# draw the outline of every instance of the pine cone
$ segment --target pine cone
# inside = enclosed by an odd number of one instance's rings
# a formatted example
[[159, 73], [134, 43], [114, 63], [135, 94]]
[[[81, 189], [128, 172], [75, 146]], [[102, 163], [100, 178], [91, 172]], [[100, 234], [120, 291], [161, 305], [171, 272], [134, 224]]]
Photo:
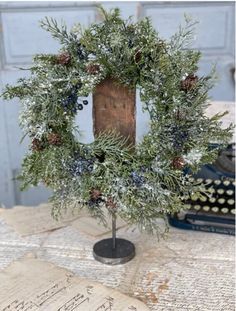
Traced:
[[175, 112], [174, 116], [175, 114], [175, 119], [178, 120], [182, 120], [186, 119], [186, 117], [185, 113], [184, 113], [179, 109]]
[[185, 78], [185, 79], [181, 81], [181, 90], [185, 91], [186, 92], [193, 89], [196, 85], [196, 84], [198, 81], [198, 77], [193, 74], [189, 75]]
[[185, 166], [185, 162], [183, 158], [181, 157], [175, 157], [172, 161], [172, 165], [174, 169], [178, 169], [179, 170], [181, 169]]
[[89, 74], [96, 75], [98, 72], [99, 74], [100, 68], [101, 67], [97, 64], [89, 64], [86, 66], [86, 70]]
[[47, 138], [48, 142], [50, 145], [54, 145], [58, 146], [62, 144], [62, 140], [60, 135], [56, 133], [55, 133], [51, 132], [53, 133], [48, 134]]
[[138, 63], [139, 63], [142, 57], [142, 54], [140, 50], [137, 50], [135, 56], [134, 55], [136, 65]]
[[90, 196], [92, 200], [96, 201], [96, 200], [100, 199], [102, 194], [100, 190], [96, 189], [92, 189], [90, 192]]
[[57, 58], [57, 63], [63, 65], [68, 65], [70, 62], [71, 61], [71, 57], [69, 53], [68, 52], [64, 52], [64, 53], [58, 55]]
[[106, 207], [110, 209], [116, 209], [117, 208], [117, 204], [115, 203], [111, 197], [109, 197], [106, 202]]
[[47, 188], [50, 184], [50, 180], [48, 179], [44, 179], [43, 182]]
[[42, 151], [44, 149], [44, 145], [42, 141], [36, 138], [35, 138], [32, 140], [32, 144], [31, 149], [34, 151]]

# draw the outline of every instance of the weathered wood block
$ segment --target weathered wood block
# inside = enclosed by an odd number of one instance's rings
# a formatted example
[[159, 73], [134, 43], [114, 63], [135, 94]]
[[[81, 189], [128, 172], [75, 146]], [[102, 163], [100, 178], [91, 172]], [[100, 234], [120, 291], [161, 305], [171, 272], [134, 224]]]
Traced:
[[104, 131], [114, 129], [127, 139], [128, 137], [128, 143], [135, 144], [136, 125], [135, 112], [135, 90], [131, 90], [127, 87], [120, 84], [116, 80], [108, 78], [106, 79], [97, 86], [95, 91], [93, 95], [93, 114], [94, 134], [95, 136]]

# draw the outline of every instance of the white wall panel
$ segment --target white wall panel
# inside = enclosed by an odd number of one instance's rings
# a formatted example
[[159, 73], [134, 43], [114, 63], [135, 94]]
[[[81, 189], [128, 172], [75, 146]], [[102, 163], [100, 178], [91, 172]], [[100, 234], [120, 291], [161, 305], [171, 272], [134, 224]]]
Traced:
[[184, 15], [190, 16], [195, 21], [199, 21], [195, 28], [195, 34], [189, 47], [202, 51], [202, 57], [199, 66], [199, 75], [207, 75], [211, 70], [212, 66], [216, 64], [217, 73], [219, 80], [215, 87], [209, 93], [213, 100], [217, 100], [234, 101], [234, 79], [232, 73], [233, 68], [235, 68], [235, 31], [234, 27], [235, 23], [235, 15], [234, 10], [235, 6], [233, 2], [199, 2], [190, 1], [186, 2], [161, 2], [143, 3], [142, 10], [142, 16], [149, 16], [160, 36], [165, 39], [169, 39], [177, 30], [180, 24], [184, 25]]
[[191, 2], [186, 3], [186, 5], [182, 5], [177, 2], [174, 6], [173, 4], [167, 5], [144, 5], [144, 10], [143, 14], [146, 16], [150, 16], [156, 29], [159, 30], [161, 36], [166, 39], [170, 38], [176, 31], [179, 25], [184, 23], [184, 14], [193, 18], [193, 20], [197, 21], [195, 39], [190, 47], [198, 49], [208, 54], [214, 53], [227, 54], [232, 54], [232, 31], [231, 27], [233, 20], [233, 7], [231, 4], [217, 5], [217, 3], [211, 4], [207, 4], [199, 2], [191, 5]]
[[34, 12], [30, 11], [22, 12], [3, 12], [2, 15], [3, 39], [3, 45], [5, 49], [5, 64], [8, 65], [15, 64], [30, 63], [34, 54], [41, 53], [56, 53], [60, 46], [57, 40], [53, 39], [49, 33], [39, 27], [39, 21], [43, 19], [45, 16], [52, 17], [59, 21], [65, 21], [69, 29], [78, 21], [83, 25], [88, 25], [95, 19], [95, 10], [82, 7], [80, 8], [69, 9], [69, 8], [57, 11], [42, 10]]
[[[9, 153], [8, 134], [9, 134], [7, 130], [7, 119], [5, 113], [4, 105], [0, 102], [0, 205], [11, 206], [15, 203], [14, 190], [12, 180], [13, 174], [12, 176], [11, 164], [9, 160]], [[1, 70], [0, 72], [0, 86], [1, 84], [2, 77], [1, 74]]]

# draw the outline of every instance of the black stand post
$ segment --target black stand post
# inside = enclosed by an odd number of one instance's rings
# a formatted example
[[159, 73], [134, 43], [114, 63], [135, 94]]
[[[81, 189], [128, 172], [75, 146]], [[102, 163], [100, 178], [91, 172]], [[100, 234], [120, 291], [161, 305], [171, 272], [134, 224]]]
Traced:
[[116, 238], [116, 212], [112, 212], [112, 238], [105, 239], [98, 242], [94, 245], [93, 250], [93, 255], [96, 260], [101, 262], [105, 264], [113, 265], [122, 264], [127, 262], [131, 260], [135, 255], [135, 248], [133, 244], [129, 241], [124, 239]]
[[112, 245], [112, 249], [115, 250], [116, 246], [116, 215], [114, 212], [112, 215], [112, 238], [113, 242]]

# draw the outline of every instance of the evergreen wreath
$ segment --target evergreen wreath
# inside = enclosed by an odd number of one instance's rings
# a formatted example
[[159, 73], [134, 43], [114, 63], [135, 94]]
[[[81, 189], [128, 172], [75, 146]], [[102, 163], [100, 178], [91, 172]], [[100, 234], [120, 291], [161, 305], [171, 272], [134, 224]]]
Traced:
[[[208, 195], [204, 186], [195, 182], [186, 169], [195, 172], [204, 164], [214, 161], [220, 148], [224, 147], [231, 135], [232, 127], [222, 130], [220, 126], [220, 119], [223, 115], [218, 114], [209, 119], [204, 112], [209, 103], [208, 91], [214, 84], [214, 70], [207, 76], [198, 77], [196, 74], [200, 57], [200, 52], [186, 48], [192, 36], [194, 23], [186, 18], [186, 25], [177, 32], [169, 41], [163, 40], [153, 28], [149, 18], [145, 18], [133, 24], [131, 19], [123, 21], [117, 8], [108, 12], [100, 8], [103, 18], [102, 22], [93, 24], [84, 31], [79, 23], [69, 31], [64, 23], [59, 27], [56, 20], [47, 18], [41, 22], [42, 28], [51, 33], [53, 37], [59, 41], [62, 47], [58, 55], [48, 54], [35, 55], [30, 78], [21, 78], [16, 86], [7, 86], [2, 96], [5, 100], [17, 97], [21, 100], [22, 106], [20, 117], [20, 125], [31, 140], [28, 153], [24, 159], [20, 178], [23, 182], [22, 188], [43, 183], [52, 189], [53, 215], [57, 218], [64, 209], [71, 207], [80, 210], [84, 207], [94, 216], [105, 222], [104, 207], [111, 213], [115, 212], [130, 224], [136, 224], [151, 233], [160, 233], [160, 228], [155, 219], [183, 209], [183, 199]], [[150, 130], [135, 147], [127, 146], [127, 141], [115, 132], [105, 132], [98, 135], [92, 143], [84, 144], [79, 141], [78, 136], [79, 128], [75, 126], [74, 119], [76, 114], [81, 112], [89, 103], [87, 98], [106, 77], [113, 78], [132, 89], [138, 88], [144, 111], [148, 111], [150, 118]], [[212, 149], [208, 145], [213, 142], [218, 142], [220, 147]]]

